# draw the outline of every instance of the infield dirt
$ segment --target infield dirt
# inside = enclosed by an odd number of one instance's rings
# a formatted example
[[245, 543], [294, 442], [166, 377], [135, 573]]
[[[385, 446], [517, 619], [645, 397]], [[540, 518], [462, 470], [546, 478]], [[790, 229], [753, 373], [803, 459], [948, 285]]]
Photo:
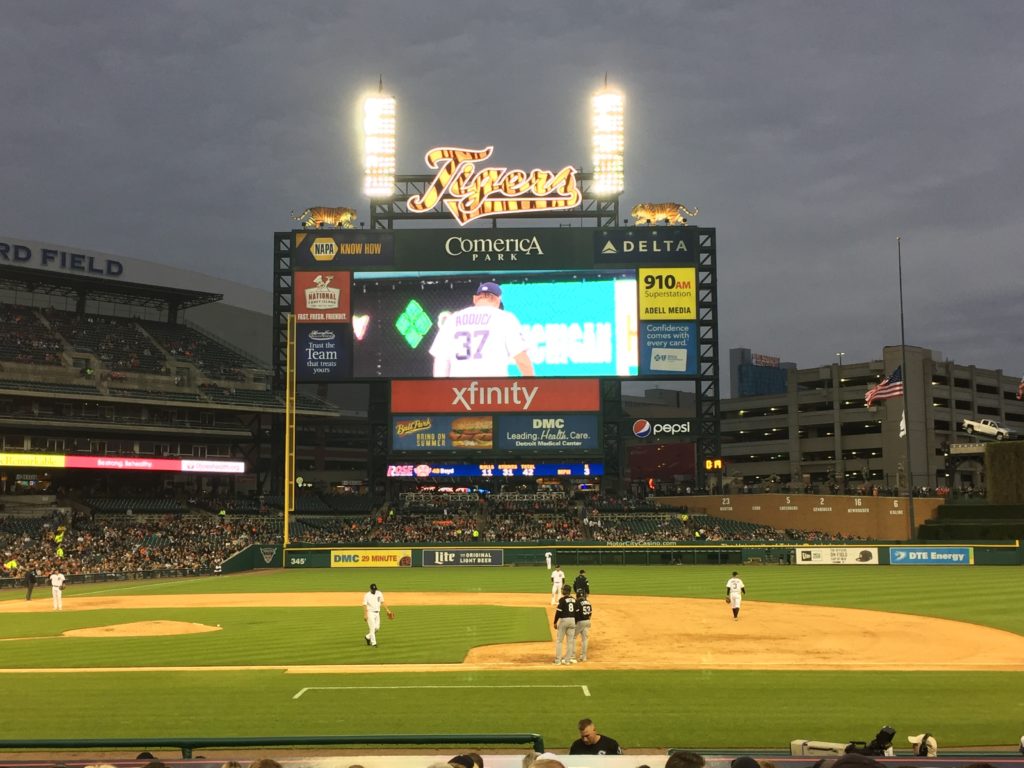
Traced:
[[[587, 663], [577, 666], [590, 669], [910, 670], [997, 670], [1024, 671], [1024, 637], [1001, 630], [955, 621], [888, 612], [745, 601], [738, 622], [724, 600], [639, 596], [592, 596], [595, 614]], [[336, 592], [134, 596], [130, 597], [65, 597], [63, 610], [248, 607], [359, 607], [362, 593]], [[390, 593], [389, 602], [398, 618], [386, 631], [402, 632], [402, 607], [424, 605], [484, 605], [545, 608], [551, 617], [547, 596], [518, 593]], [[472, 671], [518, 668], [551, 668], [553, 642], [532, 642], [472, 648], [459, 669]], [[121, 637], [217, 631], [208, 625], [159, 621], [103, 626], [85, 630], [91, 636]], [[427, 671], [452, 670], [452, 664], [431, 665], [343, 665], [288, 667], [291, 672], [332, 672]], [[49, 600], [0, 602], [0, 613], [49, 612]]]

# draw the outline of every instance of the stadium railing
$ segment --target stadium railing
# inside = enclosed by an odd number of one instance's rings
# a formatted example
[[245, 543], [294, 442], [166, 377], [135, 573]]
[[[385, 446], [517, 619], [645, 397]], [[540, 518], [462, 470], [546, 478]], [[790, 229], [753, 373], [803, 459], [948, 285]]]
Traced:
[[192, 759], [195, 748], [213, 749], [227, 747], [298, 747], [355, 745], [364, 746], [400, 746], [409, 747], [443, 745], [465, 746], [472, 745], [510, 745], [531, 744], [535, 752], [545, 752], [543, 737], [535, 733], [494, 733], [488, 734], [364, 734], [337, 736], [257, 737], [247, 738], [206, 738], [174, 737], [138, 739], [69, 739], [47, 740], [0, 740], [0, 750], [90, 750], [113, 749], [150, 750], [161, 747], [180, 748], [183, 759]]

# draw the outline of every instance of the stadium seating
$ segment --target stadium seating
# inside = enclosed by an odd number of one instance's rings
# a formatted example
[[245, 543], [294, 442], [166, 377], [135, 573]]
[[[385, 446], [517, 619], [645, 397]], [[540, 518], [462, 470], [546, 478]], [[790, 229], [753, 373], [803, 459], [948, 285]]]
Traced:
[[58, 366], [63, 364], [64, 343], [51, 332], [32, 308], [6, 304], [0, 304], [0, 322], [5, 330], [0, 340], [0, 360], [33, 365]]
[[170, 373], [164, 353], [151, 341], [134, 320], [93, 314], [82, 315], [50, 308], [42, 311], [51, 327], [61, 335], [74, 350], [92, 354], [108, 369], [145, 373], [154, 375]]
[[246, 381], [246, 370], [257, 369], [263, 371], [263, 366], [192, 328], [186, 326], [148, 321], [139, 324], [167, 350], [171, 357], [179, 361], [193, 364], [203, 373], [211, 379], [235, 381]]

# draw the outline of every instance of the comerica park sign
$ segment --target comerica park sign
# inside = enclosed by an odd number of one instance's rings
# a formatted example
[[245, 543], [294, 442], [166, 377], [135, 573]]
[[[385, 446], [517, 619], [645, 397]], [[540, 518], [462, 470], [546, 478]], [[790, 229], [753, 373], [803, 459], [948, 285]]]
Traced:
[[535, 169], [528, 171], [498, 166], [477, 167], [478, 162], [488, 159], [493, 154], [493, 146], [480, 149], [441, 147], [432, 149], [425, 154], [426, 165], [436, 172], [423, 194], [411, 196], [407, 201], [408, 210], [415, 213], [429, 212], [441, 203], [461, 225], [487, 216], [510, 215], [540, 210], [571, 209], [581, 205], [582, 197], [574, 167], [568, 165], [557, 171]]

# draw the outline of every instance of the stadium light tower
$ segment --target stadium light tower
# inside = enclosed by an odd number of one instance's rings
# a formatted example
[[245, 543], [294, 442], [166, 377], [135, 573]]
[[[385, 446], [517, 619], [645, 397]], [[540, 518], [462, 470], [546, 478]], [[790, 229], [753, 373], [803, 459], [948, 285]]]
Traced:
[[396, 103], [394, 98], [383, 93], [382, 78], [377, 94], [365, 97], [363, 101], [363, 138], [364, 194], [371, 198], [388, 198], [394, 194], [396, 166]]
[[598, 195], [618, 196], [624, 189], [624, 98], [621, 92], [608, 87], [606, 74], [604, 88], [592, 96], [591, 103], [592, 160], [594, 172], [593, 192]]

